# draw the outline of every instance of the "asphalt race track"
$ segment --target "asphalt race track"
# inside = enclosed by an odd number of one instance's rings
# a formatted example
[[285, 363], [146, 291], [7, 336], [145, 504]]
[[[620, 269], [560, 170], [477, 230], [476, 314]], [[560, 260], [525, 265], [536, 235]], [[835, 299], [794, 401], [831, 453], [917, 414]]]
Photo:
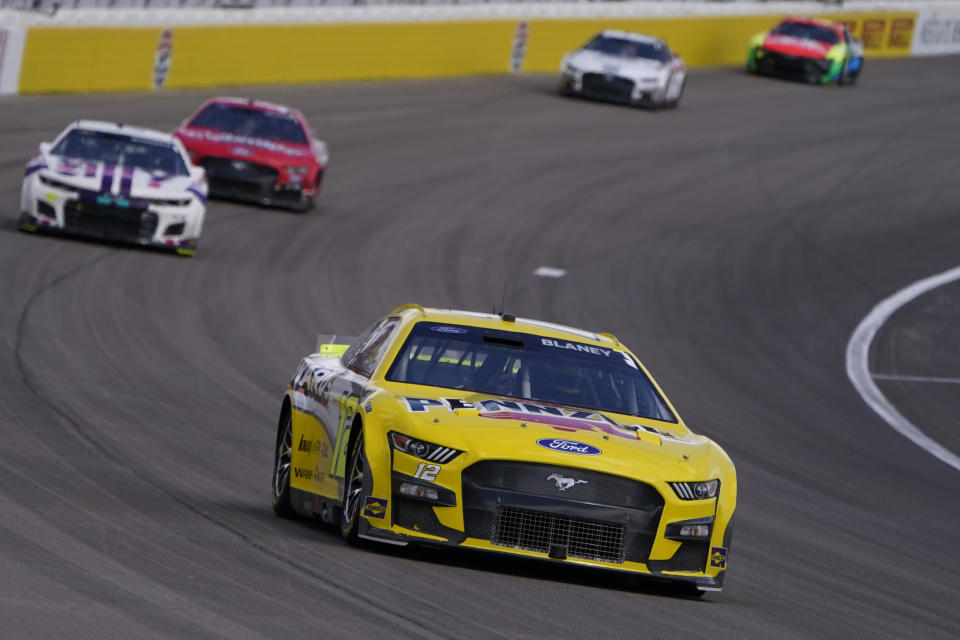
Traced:
[[[108, 638], [956, 638], [960, 633], [960, 475], [889, 428], [858, 396], [845, 375], [844, 352], [852, 330], [877, 302], [908, 284], [960, 264], [960, 58], [871, 61], [855, 89], [817, 88], [722, 69], [693, 73], [678, 111], [654, 113], [557, 97], [550, 77], [494, 77], [229, 91], [301, 106], [330, 147], [333, 160], [319, 208], [306, 216], [214, 201], [196, 259], [23, 233], [15, 229], [23, 165], [37, 147], [77, 116], [114, 119], [170, 130], [211, 92], [0, 99], [0, 187], [5, 205], [0, 238], [0, 638]], [[269, 491], [276, 419], [284, 384], [321, 332], [355, 333], [402, 302], [488, 311], [498, 305], [507, 280], [506, 311], [615, 333], [645, 360], [691, 427], [722, 443], [738, 467], [741, 488], [725, 592], [694, 600], [630, 577], [474, 553], [347, 547], [333, 531], [313, 523], [281, 521], [271, 513]], [[898, 315], [878, 339], [876, 365], [884, 372], [960, 378], [957, 287], [929, 294]], [[918, 426], [959, 452], [960, 385], [883, 382]], [[561, 280], [533, 276], [539, 265], [567, 269]]]

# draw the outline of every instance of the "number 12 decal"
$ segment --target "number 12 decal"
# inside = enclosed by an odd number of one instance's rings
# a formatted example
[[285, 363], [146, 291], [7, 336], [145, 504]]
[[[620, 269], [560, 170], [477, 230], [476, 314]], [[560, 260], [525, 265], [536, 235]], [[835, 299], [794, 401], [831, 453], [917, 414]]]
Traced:
[[437, 475], [441, 469], [440, 465], [421, 463], [419, 463], [416, 471], [413, 477], [431, 482], [435, 480]]

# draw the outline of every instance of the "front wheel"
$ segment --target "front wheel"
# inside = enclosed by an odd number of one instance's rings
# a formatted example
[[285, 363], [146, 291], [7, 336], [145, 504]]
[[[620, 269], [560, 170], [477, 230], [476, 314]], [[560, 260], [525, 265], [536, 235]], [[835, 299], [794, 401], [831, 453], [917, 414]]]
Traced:
[[[684, 91], [686, 80], [685, 76], [681, 81], [679, 89], [675, 98], [664, 101], [663, 109], [673, 109], [677, 108], [682, 97]], [[669, 91], [669, 85], [670, 81], [668, 81], [667, 88]]]
[[272, 487], [272, 505], [276, 514], [283, 518], [292, 518], [295, 514], [290, 502], [290, 472], [292, 460], [292, 424], [290, 408], [285, 407], [281, 415], [277, 438]]
[[364, 486], [364, 475], [366, 471], [366, 461], [364, 453], [364, 437], [362, 430], [358, 433], [351, 449], [342, 509], [341, 514], [341, 535], [350, 544], [358, 543], [359, 524]]

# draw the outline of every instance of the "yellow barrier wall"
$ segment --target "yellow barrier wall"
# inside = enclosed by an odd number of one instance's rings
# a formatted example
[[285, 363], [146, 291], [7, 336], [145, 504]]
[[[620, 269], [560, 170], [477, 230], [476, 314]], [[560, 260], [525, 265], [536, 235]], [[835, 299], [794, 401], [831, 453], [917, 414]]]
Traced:
[[[688, 67], [731, 65], [745, 64], [748, 42], [753, 35], [771, 29], [783, 16], [763, 16], [659, 18], [653, 19], [544, 20], [531, 22], [527, 59], [523, 70], [538, 72], [557, 71], [562, 54], [584, 44], [593, 34], [603, 29], [617, 29], [648, 34], [666, 39], [672, 51], [680, 53]], [[859, 14], [855, 13], [833, 14], [822, 18], [845, 22], [854, 36], [861, 37], [866, 23], [868, 36], [865, 40], [867, 57], [909, 55], [916, 13]], [[890, 34], [895, 24], [896, 37], [891, 44]], [[905, 32], [904, 24], [909, 24], [909, 30]]]
[[[174, 88], [412, 77], [436, 77], [508, 72], [518, 21], [484, 21], [346, 24], [185, 26], [173, 28], [172, 61], [163, 86]], [[35, 27], [28, 30], [20, 81], [20, 93], [152, 90], [160, 27]], [[608, 27], [662, 36], [690, 67], [744, 64], [749, 37], [772, 27], [782, 16], [762, 16], [568, 20], [562, 19], [531, 19], [523, 71], [555, 72], [564, 53], [584, 44], [595, 32]], [[908, 56], [916, 14], [912, 12], [889, 12], [873, 14], [839, 12], [828, 17], [845, 22], [855, 36], [864, 39], [868, 57]]]

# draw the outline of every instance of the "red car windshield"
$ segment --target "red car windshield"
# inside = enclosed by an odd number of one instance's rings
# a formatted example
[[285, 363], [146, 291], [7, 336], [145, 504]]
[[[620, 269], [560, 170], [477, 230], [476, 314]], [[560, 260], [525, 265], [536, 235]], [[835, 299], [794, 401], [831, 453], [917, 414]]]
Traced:
[[240, 105], [220, 103], [211, 103], [205, 108], [189, 123], [190, 127], [210, 129], [236, 135], [282, 142], [305, 145], [309, 143], [302, 126], [296, 118], [288, 114], [276, 113]]
[[835, 44], [839, 42], [839, 37], [836, 31], [830, 27], [814, 24], [789, 21], [785, 21], [776, 27], [771, 33], [781, 35], [816, 40], [828, 44]]

